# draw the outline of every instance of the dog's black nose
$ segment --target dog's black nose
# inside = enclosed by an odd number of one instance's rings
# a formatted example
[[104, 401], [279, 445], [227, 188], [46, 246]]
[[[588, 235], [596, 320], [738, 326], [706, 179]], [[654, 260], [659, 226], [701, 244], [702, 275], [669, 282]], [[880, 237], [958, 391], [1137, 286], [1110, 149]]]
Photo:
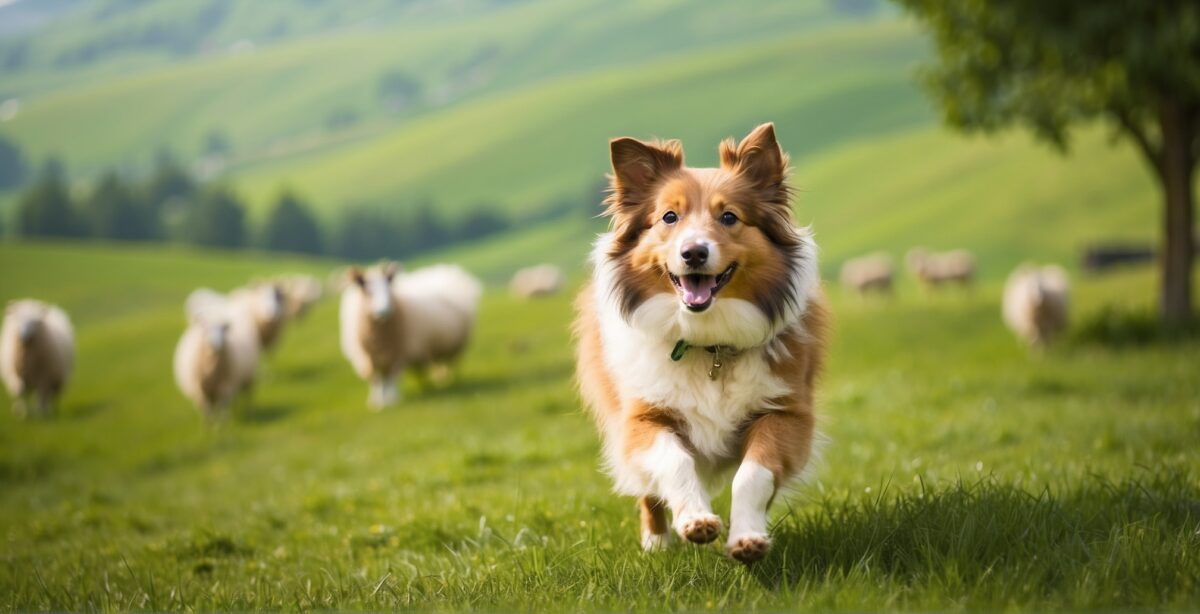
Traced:
[[700, 266], [706, 263], [709, 253], [708, 247], [701, 243], [692, 243], [682, 247], [681, 255], [686, 265], [691, 266]]

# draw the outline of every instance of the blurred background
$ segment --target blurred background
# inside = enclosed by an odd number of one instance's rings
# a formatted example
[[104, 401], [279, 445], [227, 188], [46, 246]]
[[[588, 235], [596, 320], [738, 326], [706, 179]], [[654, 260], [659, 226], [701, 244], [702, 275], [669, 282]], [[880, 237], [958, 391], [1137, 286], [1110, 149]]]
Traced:
[[773, 121], [795, 165], [799, 221], [815, 224], [830, 269], [850, 255], [873, 249], [970, 244], [988, 273], [1001, 273], [1022, 257], [1049, 257], [1074, 262], [1083, 248], [1096, 240], [1148, 244], [1156, 237], [1154, 184], [1130, 147], [1111, 147], [1102, 129], [1086, 130], [1065, 161], [1018, 132], [992, 141], [956, 139], [939, 125], [939, 112], [915, 82], [917, 62], [932, 57], [930, 41], [890, 3], [861, 0], [766, 3], [750, 8], [725, 5], [493, 2], [250, 3], [200, 0], [169, 2], [8, 1], [0, 11], [0, 211], [8, 237], [53, 235], [198, 244], [310, 253], [347, 259], [402, 258], [455, 246], [479, 274], [498, 280], [531, 258], [577, 269], [591, 234], [607, 167], [607, 139], [614, 136], [681, 138], [692, 165], [714, 165], [719, 138], [743, 135], [758, 122]]
[[[0, 0], [0, 301], [32, 297], [62, 306], [75, 326], [77, 365], [54, 414], [38, 421], [0, 411], [0, 606], [6, 609], [628, 609], [821, 606], [831, 609], [1195, 606], [1200, 416], [1200, 343], [1185, 323], [1192, 304], [1179, 301], [1180, 280], [1193, 279], [1190, 237], [1181, 258], [1161, 258], [1167, 235], [1191, 237], [1192, 221], [1164, 223], [1164, 194], [1194, 193], [1196, 153], [1182, 154], [1188, 174], [1171, 180], [1151, 159], [1182, 133], [1181, 151], [1200, 152], [1198, 53], [1194, 2], [1147, 3], [1145, 25], [1124, 15], [1142, 3], [1106, 3], [1087, 20], [1074, 20], [1087, 2], [680, 1], [402, 0]], [[757, 573], [731, 566], [714, 551], [669, 553], [652, 566], [639, 556], [632, 502], [610, 495], [595, 433], [572, 388], [571, 301], [597, 232], [611, 137], [681, 138], [690, 166], [715, 166], [718, 142], [770, 120], [792, 161], [796, 220], [813, 226], [838, 325], [820, 400], [830, 447], [812, 483], [775, 514], [779, 547]], [[338, 350], [338, 299], [345, 265], [383, 260], [458, 264], [485, 285], [471, 344], [451, 382], [430, 387], [404, 379], [399, 406], [369, 414], [366, 389]], [[256, 386], [219, 425], [206, 424], [174, 385], [170, 364], [193, 289], [222, 291], [300, 273], [317, 282], [310, 313], [289, 320], [275, 349], [263, 355]], [[1001, 318], [1007, 276], [1024, 261], [1061, 265], [1070, 284], [1051, 346]], [[1090, 48], [1136, 50], [1125, 65], [1105, 55], [1047, 52], [1046, 36]], [[1184, 93], [1177, 131], [1166, 130], [1161, 103], [1177, 84]], [[517, 271], [550, 264], [539, 288], [508, 287]], [[1175, 261], [1172, 295], [1159, 270]], [[1124, 47], [1102, 29], [1118, 21]], [[909, 252], [929, 248], [924, 268]]]

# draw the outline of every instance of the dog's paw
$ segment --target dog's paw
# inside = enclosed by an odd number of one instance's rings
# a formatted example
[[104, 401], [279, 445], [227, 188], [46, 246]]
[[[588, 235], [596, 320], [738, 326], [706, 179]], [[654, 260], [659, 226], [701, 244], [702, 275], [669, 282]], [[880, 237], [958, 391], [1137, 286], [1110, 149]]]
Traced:
[[654, 533], [647, 531], [642, 534], [641, 544], [644, 551], [651, 552], [663, 550], [667, 548], [670, 542], [668, 533]]
[[677, 530], [681, 537], [694, 543], [701, 544], [710, 543], [718, 537], [723, 527], [721, 519], [713, 514], [698, 514], [682, 518], [677, 523]]
[[752, 563], [764, 558], [770, 549], [771, 543], [768, 535], [760, 533], [750, 533], [735, 537], [731, 537], [727, 545], [727, 553], [733, 558], [744, 563]]

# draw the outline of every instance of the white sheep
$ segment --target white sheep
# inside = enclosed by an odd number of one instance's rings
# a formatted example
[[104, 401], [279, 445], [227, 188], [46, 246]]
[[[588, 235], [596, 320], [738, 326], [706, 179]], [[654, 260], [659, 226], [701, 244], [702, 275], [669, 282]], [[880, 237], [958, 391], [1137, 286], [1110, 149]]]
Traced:
[[563, 285], [564, 277], [559, 267], [548, 264], [542, 264], [521, 269], [515, 273], [510, 283], [510, 291], [515, 297], [527, 299], [553, 295], [559, 291]]
[[32, 413], [42, 416], [52, 413], [54, 406], [70, 378], [74, 363], [75, 346], [73, 329], [68, 317], [59, 307], [33, 299], [24, 299], [9, 303], [6, 308], [3, 324], [0, 328], [0, 376], [13, 401], [13, 411], [23, 417], [28, 410], [27, 401], [31, 396], [36, 398]]
[[892, 291], [894, 276], [894, 271], [891, 257], [883, 252], [876, 252], [848, 260], [843, 264], [840, 270], [840, 281], [843, 286], [855, 290], [861, 295], [865, 295], [870, 292], [876, 292], [889, 295]]
[[312, 306], [316, 304], [323, 296], [324, 290], [322, 282], [311, 275], [299, 274], [293, 274], [280, 277], [275, 280], [282, 291], [285, 316], [290, 320], [297, 320], [303, 318]]
[[270, 351], [278, 343], [287, 320], [284, 291], [281, 284], [275, 281], [258, 281], [231, 292], [229, 298], [233, 308], [240, 310], [249, 315], [252, 320], [258, 335], [259, 347], [264, 351]]
[[976, 267], [974, 256], [968, 251], [959, 249], [941, 253], [932, 253], [923, 248], [915, 248], [906, 253], [906, 262], [910, 271], [928, 288], [932, 288], [951, 283], [957, 283], [965, 287], [970, 286], [974, 278]]
[[1042, 346], [1050, 343], [1065, 330], [1068, 322], [1069, 294], [1069, 280], [1066, 272], [1062, 267], [1055, 265], [1037, 266], [1026, 263], [1021, 265], [1008, 277], [1004, 290], [1002, 312], [1003, 320], [1016, 335], [1031, 346]]
[[253, 385], [258, 365], [260, 352], [258, 331], [252, 318], [223, 295], [209, 289], [198, 289], [188, 297], [185, 309], [189, 324], [179, 341], [174, 356], [174, 376], [181, 391], [209, 420], [218, 417], [239, 394], [250, 389]]
[[343, 352], [359, 376], [369, 382], [368, 404], [373, 410], [395, 404], [399, 396], [396, 381], [406, 367], [415, 369], [422, 377], [430, 367], [447, 369], [466, 348], [473, 328], [482, 287], [476, 279], [457, 266], [438, 265], [399, 276], [396, 263], [384, 263], [364, 270], [352, 269], [348, 273], [352, 281], [343, 291], [340, 308], [341, 344]]

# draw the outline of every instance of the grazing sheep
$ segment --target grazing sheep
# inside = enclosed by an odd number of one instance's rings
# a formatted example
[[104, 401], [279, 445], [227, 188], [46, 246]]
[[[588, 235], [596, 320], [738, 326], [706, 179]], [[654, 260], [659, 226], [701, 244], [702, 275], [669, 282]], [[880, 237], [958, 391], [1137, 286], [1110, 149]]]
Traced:
[[535, 266], [524, 268], [516, 272], [510, 283], [510, 291], [514, 296], [527, 299], [553, 295], [561, 289], [564, 280], [562, 272], [558, 267], [548, 264], [543, 264]]
[[844, 287], [854, 289], [859, 295], [865, 295], [871, 292], [877, 292], [883, 294], [891, 294], [893, 285], [894, 273], [891, 257], [883, 252], [876, 252], [848, 260], [842, 265], [840, 272], [840, 281]]
[[230, 295], [230, 301], [233, 307], [249, 315], [256, 329], [260, 348], [264, 351], [270, 351], [278, 342], [286, 322], [285, 296], [281, 283], [273, 281], [261, 281], [233, 291]]
[[343, 291], [340, 308], [341, 344], [343, 352], [357, 373], [369, 383], [368, 405], [373, 409], [380, 409], [396, 402], [399, 396], [396, 381], [405, 368], [415, 368], [420, 376], [431, 366], [447, 368], [465, 349], [472, 331], [482, 288], [479, 282], [456, 265], [438, 265], [399, 276], [396, 263], [384, 263], [364, 270], [352, 269], [348, 272], [352, 281]]
[[923, 248], [915, 248], [906, 253], [906, 262], [910, 271], [928, 288], [932, 288], [951, 283], [957, 283], [964, 287], [969, 287], [973, 281], [975, 273], [975, 258], [969, 251], [959, 249], [941, 253], [931, 253]]
[[174, 371], [176, 382], [182, 393], [209, 419], [215, 418], [227, 408], [238, 394], [252, 387], [259, 360], [259, 335], [253, 320], [223, 295], [209, 289], [198, 289], [188, 297], [185, 309], [189, 324], [177, 345], [174, 357]]
[[23, 417], [27, 411], [27, 398], [36, 397], [33, 414], [43, 416], [50, 414], [69, 379], [73, 368], [75, 350], [73, 329], [65, 312], [56, 306], [32, 299], [26, 299], [8, 303], [0, 335], [0, 376], [13, 401], [13, 411]]
[[324, 288], [320, 280], [310, 275], [294, 274], [278, 278], [276, 282], [282, 290], [284, 310], [286, 318], [290, 320], [295, 320], [303, 318], [311, 307], [323, 297]]
[[1069, 281], [1065, 270], [1058, 265], [1036, 266], [1025, 262], [1008, 277], [1004, 290], [1002, 316], [1008, 327], [1020, 338], [1031, 346], [1042, 346], [1050, 343], [1067, 327], [1069, 300]]

